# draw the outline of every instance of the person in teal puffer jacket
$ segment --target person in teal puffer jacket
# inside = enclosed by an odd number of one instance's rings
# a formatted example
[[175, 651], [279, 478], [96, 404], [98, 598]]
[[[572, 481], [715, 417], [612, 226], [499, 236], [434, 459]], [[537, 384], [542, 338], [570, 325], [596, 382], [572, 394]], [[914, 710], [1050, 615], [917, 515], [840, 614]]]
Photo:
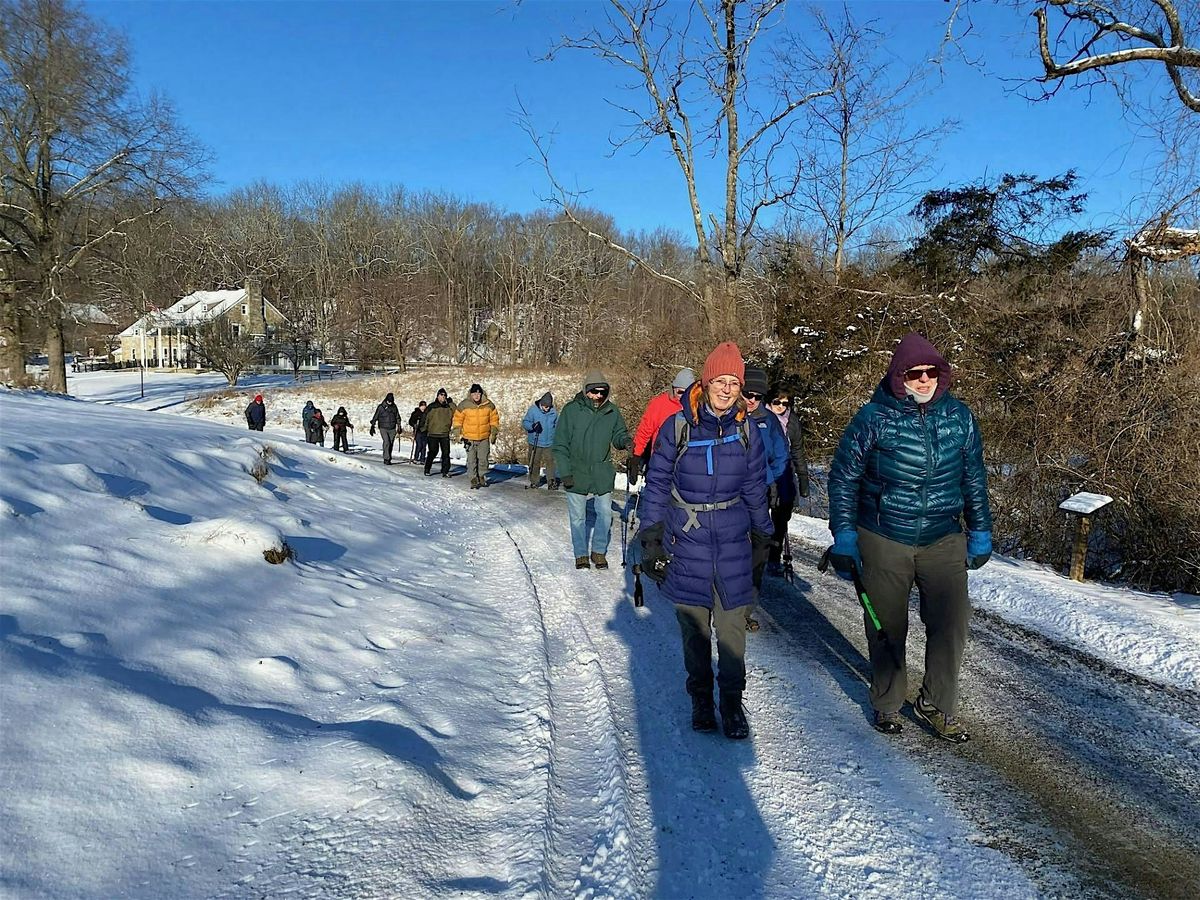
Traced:
[[979, 425], [967, 406], [949, 393], [953, 369], [926, 338], [913, 332], [899, 342], [885, 376], [870, 401], [858, 411], [841, 438], [829, 474], [830, 529], [835, 539], [829, 558], [841, 578], [859, 577], [888, 639], [884, 641], [864, 614], [872, 672], [870, 695], [876, 729], [891, 735], [901, 731], [900, 711], [907, 693], [904, 651], [908, 625], [908, 597], [915, 582], [919, 590], [921, 618], [927, 628], [925, 678], [913, 706], [914, 714], [946, 739], [961, 743], [970, 737], [954, 716], [958, 700], [958, 680], [971, 612], [967, 591], [967, 569], [977, 569], [990, 559], [992, 526]]

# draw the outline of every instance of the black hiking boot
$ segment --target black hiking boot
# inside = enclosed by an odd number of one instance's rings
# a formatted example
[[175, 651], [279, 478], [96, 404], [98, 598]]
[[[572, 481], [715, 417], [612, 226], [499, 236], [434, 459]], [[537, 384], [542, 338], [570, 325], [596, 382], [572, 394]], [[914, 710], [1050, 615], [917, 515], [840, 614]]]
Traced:
[[576, 557], [575, 564], [576, 569], [590, 569], [590, 562], [589, 557], [585, 556]]
[[716, 711], [711, 693], [704, 695], [692, 695], [692, 716], [691, 723], [693, 731], [709, 733], [717, 730]]
[[970, 735], [953, 716], [948, 716], [924, 698], [924, 694], [919, 694], [913, 705], [913, 710], [916, 717], [930, 726], [938, 736], [954, 743], [962, 743], [970, 740]]
[[887, 713], [877, 710], [874, 713], [873, 726], [876, 730], [888, 735], [895, 735], [900, 733], [902, 729], [902, 719], [898, 712], [893, 712]]
[[747, 738], [750, 732], [747, 719], [742, 706], [742, 694], [738, 692], [722, 692], [721, 696], [720, 705], [724, 733], [727, 738], [738, 740]]

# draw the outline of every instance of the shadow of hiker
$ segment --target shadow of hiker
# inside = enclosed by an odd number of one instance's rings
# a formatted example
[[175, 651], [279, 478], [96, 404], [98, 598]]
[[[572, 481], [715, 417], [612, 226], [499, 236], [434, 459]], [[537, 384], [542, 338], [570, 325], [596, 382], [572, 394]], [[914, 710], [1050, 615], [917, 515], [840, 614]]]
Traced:
[[53, 637], [21, 632], [16, 616], [0, 615], [0, 637], [23, 662], [48, 674], [60, 677], [72, 676], [76, 670], [104, 680], [192, 718], [202, 721], [215, 714], [237, 716], [276, 734], [313, 736], [321, 734], [348, 738], [425, 771], [452, 796], [459, 799], [472, 799], [476, 793], [463, 789], [442, 767], [442, 757], [435, 747], [414, 730], [402, 725], [376, 720], [323, 723], [305, 716], [272, 708], [226, 703], [203, 689], [177, 683], [153, 671], [131, 668], [106, 651], [107, 641], [103, 635], [94, 635], [83, 650], [70, 647]]
[[[628, 645], [630, 665], [629, 678], [637, 715], [636, 753], [643, 762], [655, 847], [654, 885], [646, 885], [646, 895], [658, 898], [752, 898], [765, 896], [768, 876], [777, 852], [774, 840], [749, 789], [746, 775], [756, 764], [753, 727], [750, 741], [730, 741], [720, 734], [698, 734], [690, 729], [690, 704], [686, 690], [680, 638], [673, 606], [650, 582], [645, 588], [646, 607], [640, 611], [633, 608], [627, 588], [606, 626]], [[632, 582], [632, 571], [626, 569], [626, 582]]]

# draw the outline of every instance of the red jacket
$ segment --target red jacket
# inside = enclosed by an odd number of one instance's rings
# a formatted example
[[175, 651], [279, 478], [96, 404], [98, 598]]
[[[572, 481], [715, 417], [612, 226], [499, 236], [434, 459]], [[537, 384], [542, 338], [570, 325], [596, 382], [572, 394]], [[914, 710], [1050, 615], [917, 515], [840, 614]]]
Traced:
[[652, 398], [648, 404], [636, 430], [633, 447], [633, 453], [638, 456], [648, 456], [653, 447], [653, 443], [663, 423], [682, 408], [679, 398], [675, 397], [671, 389]]

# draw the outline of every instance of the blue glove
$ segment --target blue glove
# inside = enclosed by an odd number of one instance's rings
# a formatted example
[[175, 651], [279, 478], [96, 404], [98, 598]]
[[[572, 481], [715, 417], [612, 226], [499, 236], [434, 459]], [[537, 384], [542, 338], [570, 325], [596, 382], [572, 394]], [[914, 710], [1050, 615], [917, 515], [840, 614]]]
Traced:
[[835, 534], [834, 543], [830, 550], [829, 560], [837, 575], [844, 580], [853, 581], [856, 574], [861, 573], [863, 565], [859, 549], [857, 532], [853, 530], [844, 530]]
[[971, 570], [977, 570], [987, 563], [992, 553], [992, 539], [990, 531], [968, 531], [967, 536], [967, 568]]

